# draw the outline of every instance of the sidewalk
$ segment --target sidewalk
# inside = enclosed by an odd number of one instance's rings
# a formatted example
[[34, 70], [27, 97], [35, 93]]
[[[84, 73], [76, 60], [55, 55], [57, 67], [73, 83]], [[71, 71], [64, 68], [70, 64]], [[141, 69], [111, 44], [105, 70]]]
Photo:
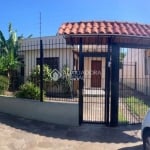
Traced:
[[58, 126], [41, 122], [29, 120], [0, 113], [0, 150], [142, 150], [142, 142], [140, 138], [140, 125], [124, 126], [113, 128], [107, 127], [103, 125], [92, 125], [84, 124], [79, 127], [72, 127]]

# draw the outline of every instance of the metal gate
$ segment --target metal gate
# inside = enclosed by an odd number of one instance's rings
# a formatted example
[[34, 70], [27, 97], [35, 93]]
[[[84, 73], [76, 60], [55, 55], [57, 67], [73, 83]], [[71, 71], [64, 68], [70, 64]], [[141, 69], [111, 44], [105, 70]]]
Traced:
[[[110, 68], [109, 64], [110, 58], [110, 49], [108, 46], [102, 45], [92, 45], [89, 49], [87, 53], [86, 48], [86, 46], [83, 46], [83, 49], [81, 54], [80, 55], [79, 69], [83, 72], [82, 80], [79, 81], [79, 103], [82, 114], [81, 118], [83, 123], [96, 123], [109, 124], [110, 112], [109, 114], [110, 107], [109, 109], [110, 101]], [[95, 52], [93, 52], [93, 49], [95, 49]]]
[[150, 55], [150, 50], [145, 48], [121, 48], [120, 53], [120, 59], [119, 86], [119, 99], [118, 103], [119, 103], [118, 119], [120, 124], [134, 124], [141, 123], [146, 113], [149, 108], [150, 88], [150, 83], [149, 68], [148, 59]]
[[94, 123], [106, 123], [107, 121], [106, 122], [107, 115], [109, 115], [106, 109], [109, 105], [109, 99], [106, 99], [106, 95], [108, 88], [106, 85], [107, 71], [106, 73], [107, 68], [106, 63], [106, 57], [89, 57], [85, 56], [84, 59], [84, 70], [83, 89], [83, 122]]
[[[48, 101], [55, 101], [71, 103], [74, 102], [79, 104], [79, 123], [87, 122], [90, 123], [104, 123], [113, 126], [117, 126], [118, 124], [133, 124], [140, 123], [149, 107], [150, 91], [150, 46], [137, 45], [140, 40], [135, 44], [119, 43], [124, 41], [123, 37], [118, 37], [118, 38], [107, 36], [83, 36], [65, 37], [61, 36], [51, 37], [46, 37], [41, 40], [37, 38], [31, 39], [27, 39], [22, 42], [20, 50], [17, 53], [17, 59], [19, 66], [17, 71], [16, 69], [12, 75], [11, 87], [13, 91], [18, 90], [19, 85], [30, 82], [40, 87], [40, 100], [43, 101], [43, 89], [47, 100]], [[1, 57], [4, 62], [3, 53], [1, 53]], [[0, 73], [6, 74], [5, 71]]]

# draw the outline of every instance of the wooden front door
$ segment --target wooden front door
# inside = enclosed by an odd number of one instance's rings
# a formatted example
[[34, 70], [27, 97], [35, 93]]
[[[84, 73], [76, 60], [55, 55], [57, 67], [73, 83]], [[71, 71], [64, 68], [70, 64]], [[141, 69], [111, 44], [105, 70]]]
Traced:
[[92, 60], [91, 63], [91, 87], [101, 87], [101, 81], [102, 67], [102, 62], [97, 60]]

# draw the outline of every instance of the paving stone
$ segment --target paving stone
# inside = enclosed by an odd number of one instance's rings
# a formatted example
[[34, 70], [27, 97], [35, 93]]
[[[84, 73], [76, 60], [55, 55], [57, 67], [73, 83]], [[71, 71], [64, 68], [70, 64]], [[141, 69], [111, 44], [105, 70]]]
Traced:
[[141, 135], [140, 130], [141, 126], [139, 125], [121, 126], [113, 128], [102, 125], [95, 125], [83, 124], [82, 126], [76, 127], [60, 126], [52, 124], [30, 120], [9, 115], [0, 113], [0, 150], [85, 150], [83, 149], [90, 150], [128, 150], [132, 149], [137, 150], [142, 150], [142, 142], [140, 136]]

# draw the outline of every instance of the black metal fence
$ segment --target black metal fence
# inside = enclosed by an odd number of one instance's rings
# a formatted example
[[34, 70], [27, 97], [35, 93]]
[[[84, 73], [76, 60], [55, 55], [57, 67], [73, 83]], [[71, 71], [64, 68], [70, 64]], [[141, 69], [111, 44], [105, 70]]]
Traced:
[[150, 63], [149, 65], [148, 59], [150, 51], [149, 49], [131, 48], [121, 48], [120, 51], [120, 76], [119, 87], [120, 85], [119, 91], [120, 95], [119, 96], [119, 119], [120, 123], [128, 124], [132, 124], [141, 123], [150, 105], [149, 101], [150, 95], [150, 74], [149, 69]]
[[74, 79], [73, 76], [73, 71], [75, 67], [75, 65], [78, 66], [78, 62], [79, 61], [74, 58], [74, 51], [75, 47], [71, 45], [67, 45], [65, 40], [62, 36], [60, 37], [59, 37], [55, 36], [57, 37], [46, 37], [41, 39], [42, 43], [40, 43], [40, 39], [28, 39], [24, 40], [19, 51], [19, 56], [22, 60], [23, 64], [21, 68], [22, 72], [22, 78], [24, 83], [28, 81], [32, 82], [44, 90], [45, 95], [45, 100], [52, 101], [59, 101], [76, 102], [79, 100], [77, 99], [78, 93], [78, 80]]
[[[82, 115], [83, 122], [98, 123], [109, 123], [112, 116], [113, 108], [111, 106], [113, 103], [112, 99], [114, 98], [112, 81], [115, 75], [112, 66], [112, 64], [115, 69], [115, 65], [112, 61], [112, 53], [116, 50], [110, 46], [107, 41], [103, 42], [99, 37], [93, 44], [86, 39], [86, 42], [80, 43], [80, 45], [73, 41], [67, 44], [63, 36], [56, 36], [54, 37], [50, 37], [26, 39], [22, 41], [21, 46], [17, 54], [17, 59], [20, 65], [15, 72], [14, 70], [11, 78], [10, 91], [18, 91], [20, 86], [28, 82], [31, 82], [39, 88], [41, 93], [40, 100], [43, 101], [43, 93], [45, 94], [44, 101], [75, 102], [79, 102], [83, 105], [79, 105]], [[150, 97], [150, 49], [120, 48], [119, 65], [119, 86], [118, 109], [118, 122], [121, 124], [132, 124], [141, 123], [142, 120], [146, 112], [150, 105], [149, 99]], [[82, 86], [79, 86], [79, 80], [82, 80]], [[80, 72], [81, 68], [83, 72]]]

